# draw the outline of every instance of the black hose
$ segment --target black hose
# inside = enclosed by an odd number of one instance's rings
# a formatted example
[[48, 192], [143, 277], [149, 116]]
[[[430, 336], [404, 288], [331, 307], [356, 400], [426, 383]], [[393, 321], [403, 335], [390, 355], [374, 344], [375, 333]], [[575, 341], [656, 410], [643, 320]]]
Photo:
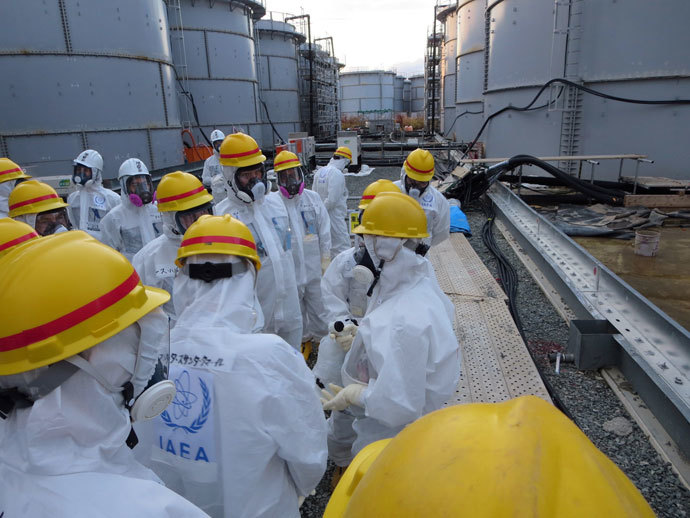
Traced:
[[286, 142], [278, 132], [271, 120], [269, 112], [266, 104], [263, 99], [262, 100], [259, 96], [260, 101], [262, 104], [266, 113], [266, 115], [273, 132], [278, 138], [281, 144]]
[[197, 109], [193, 97], [192, 93], [184, 89], [184, 88], [179, 78], [176, 77], [181, 90], [181, 93], [187, 97], [190, 101], [192, 106], [193, 113], [197, 127], [200, 132], [211, 148], [213, 145], [209, 138], [205, 133], [202, 128], [200, 124]]

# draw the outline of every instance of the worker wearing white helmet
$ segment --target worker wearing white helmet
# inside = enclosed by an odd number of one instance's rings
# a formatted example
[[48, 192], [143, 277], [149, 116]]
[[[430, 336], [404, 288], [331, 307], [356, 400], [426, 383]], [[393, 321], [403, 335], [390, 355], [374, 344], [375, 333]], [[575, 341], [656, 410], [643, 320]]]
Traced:
[[161, 216], [156, 207], [155, 198], [151, 176], [145, 164], [137, 158], [129, 158], [120, 167], [118, 176], [121, 190], [121, 204], [112, 209], [102, 220], [103, 241], [123, 254], [131, 261], [134, 255], [146, 244], [162, 233], [162, 221]]
[[76, 229], [84, 230], [94, 237], [102, 241], [101, 220], [110, 210], [120, 204], [120, 197], [116, 193], [102, 186], [103, 158], [99, 152], [91, 149], [87, 149], [79, 154], [73, 161], [74, 168], [72, 180], [77, 190], [69, 195], [67, 201], [69, 205], [68, 210], [69, 218]]
[[211, 134], [210, 138], [213, 148], [213, 154], [205, 160], [202, 175], [202, 182], [207, 189], [212, 189], [212, 193], [216, 204], [223, 200], [227, 195], [222, 178], [222, 166], [219, 161], [220, 155], [220, 147], [226, 135], [220, 130], [216, 129]]

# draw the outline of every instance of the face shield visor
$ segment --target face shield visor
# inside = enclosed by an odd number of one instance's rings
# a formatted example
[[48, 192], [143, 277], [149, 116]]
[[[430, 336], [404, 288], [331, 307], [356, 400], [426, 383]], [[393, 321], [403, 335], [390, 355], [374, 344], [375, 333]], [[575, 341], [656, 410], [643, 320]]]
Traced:
[[179, 211], [175, 213], [175, 223], [180, 234], [183, 235], [186, 231], [197, 219], [203, 215], [213, 215], [213, 205], [209, 202], [197, 207], [192, 208], [184, 211]]
[[254, 201], [261, 201], [265, 195], [268, 188], [268, 183], [265, 168], [263, 162], [258, 164], [244, 167], [236, 169], [234, 180], [238, 190], [246, 194]]
[[220, 147], [222, 144], [223, 140], [216, 140], [212, 142], [212, 144], [214, 149], [218, 154], [220, 151]]
[[34, 228], [40, 236], [44, 236], [69, 230], [71, 226], [67, 213], [66, 207], [59, 208], [37, 214], [35, 219]]
[[74, 184], [79, 185], [85, 185], [89, 181], [93, 179], [93, 173], [92, 169], [84, 165], [79, 163], [75, 163], [74, 166], [72, 179]]
[[304, 176], [300, 167], [296, 167], [294, 168], [288, 169], [277, 172], [277, 181], [281, 194], [287, 198], [291, 198], [302, 193], [304, 189]]
[[125, 181], [125, 188], [131, 203], [138, 207], [148, 204], [155, 200], [155, 195], [151, 178], [148, 174], [128, 176]]

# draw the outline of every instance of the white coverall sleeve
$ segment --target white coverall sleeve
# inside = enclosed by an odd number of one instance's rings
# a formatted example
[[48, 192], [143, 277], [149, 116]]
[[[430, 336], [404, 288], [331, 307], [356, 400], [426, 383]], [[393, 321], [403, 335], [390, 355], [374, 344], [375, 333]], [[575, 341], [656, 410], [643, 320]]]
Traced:
[[69, 194], [67, 201], [68, 205], [67, 210], [69, 220], [75, 230], [77, 227], [77, 219], [75, 219], [75, 211], [79, 211], [80, 207], [77, 201], [78, 192], [76, 191]]
[[327, 197], [324, 201], [325, 208], [330, 211], [335, 208], [345, 195], [345, 179], [343, 174], [338, 172], [333, 172], [328, 174], [328, 192]]
[[[403, 313], [392, 318], [396, 321], [390, 326], [390, 320], [377, 324], [372, 328], [371, 341], [380, 344], [376, 349], [379, 353], [369, 356], [378, 373], [375, 379], [370, 379], [368, 388], [364, 390], [362, 398], [367, 416], [373, 418], [390, 427], [398, 427], [412, 422], [422, 416], [426, 399], [427, 360], [429, 348], [428, 336], [431, 330], [424, 330], [424, 326], [414, 325], [414, 320], [421, 321], [426, 315], [412, 315]], [[385, 344], [382, 349], [381, 343]]]
[[111, 210], [101, 221], [102, 228], [103, 242], [116, 250], [122, 252], [123, 248], [124, 248], [119, 230], [117, 219]]
[[321, 280], [321, 287], [323, 303], [328, 317], [328, 324], [336, 320], [343, 320], [350, 317], [348, 301], [348, 296], [350, 279], [343, 276], [346, 262], [350, 260], [352, 250], [348, 249], [335, 257], [327, 269]]
[[437, 194], [438, 198], [438, 216], [436, 221], [432, 230], [432, 237], [431, 246], [436, 245], [449, 238], [450, 232], [450, 206], [446, 198], [438, 192]]
[[320, 198], [314, 197], [317, 208], [318, 226], [319, 224], [318, 233], [321, 257], [330, 259], [331, 242], [330, 217], [324, 204]]
[[202, 182], [205, 187], [211, 187], [212, 177], [213, 176], [209, 166], [210, 157], [205, 160], [203, 168], [202, 177]]
[[286, 350], [278, 359], [284, 366], [281, 378], [274, 378], [275, 385], [273, 391], [274, 396], [264, 402], [262, 413], [266, 418], [265, 425], [278, 447], [278, 456], [285, 461], [299, 495], [306, 496], [315, 489], [325, 472], [327, 459], [327, 426], [320, 401], [316, 394], [314, 377], [298, 353]]

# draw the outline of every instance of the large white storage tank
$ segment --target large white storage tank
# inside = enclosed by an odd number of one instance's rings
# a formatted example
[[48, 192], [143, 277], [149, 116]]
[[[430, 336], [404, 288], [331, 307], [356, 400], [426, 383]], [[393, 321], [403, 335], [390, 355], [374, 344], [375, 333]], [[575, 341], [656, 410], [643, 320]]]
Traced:
[[259, 81], [262, 104], [260, 108], [263, 123], [262, 138], [263, 145], [268, 146], [277, 142], [276, 131], [283, 140], [288, 140], [288, 133], [301, 131], [300, 112], [300, 99], [298, 69], [298, 45], [305, 41], [305, 37], [296, 31], [293, 25], [275, 20], [259, 20], [255, 24], [259, 39]]
[[457, 22], [456, 20], [457, 4], [452, 4], [439, 11], [437, 18], [444, 26], [444, 38], [441, 61], [441, 120], [440, 129], [442, 134], [448, 138], [454, 140], [453, 126], [455, 117], [456, 79], [457, 32]]
[[467, 0], [459, 3], [456, 13], [457, 28], [456, 63], [456, 98], [455, 123], [447, 130], [455, 134], [457, 140], [464, 141], [471, 141], [479, 130], [483, 122], [484, 101], [483, 97], [485, 68], [485, 18], [486, 0]]
[[413, 117], [425, 117], [425, 78], [423, 74], [410, 76], [410, 112]]
[[403, 112], [409, 115], [411, 108], [411, 82], [409, 79], [405, 79], [403, 85]]
[[395, 76], [394, 83], [394, 110], [395, 114], [405, 112], [404, 105], [404, 86], [405, 78], [401, 76]]
[[[233, 127], [243, 131], [262, 142], [262, 125], [258, 94], [258, 79], [256, 61], [253, 20], [265, 15], [265, 9], [259, 0], [217, 0], [213, 2], [193, 0], [179, 0], [180, 12], [175, 8], [177, 2], [170, 2], [170, 37], [174, 61], [180, 76], [186, 76], [186, 81], [182, 81], [193, 97], [200, 125], [209, 136], [213, 128], [220, 128], [227, 134], [233, 132]], [[191, 101], [187, 96], [180, 96], [180, 110], [183, 122], [196, 126], [196, 119]], [[196, 140], [203, 143], [203, 137], [194, 129]]]
[[114, 178], [121, 163], [129, 157], [139, 157], [152, 169], [183, 163], [179, 114], [175, 92], [175, 77], [171, 57], [165, 4], [160, 0], [143, 0], [115, 2], [108, 0], [66, 0], [46, 2], [7, 0], [0, 3], [0, 65], [3, 71], [3, 85], [0, 91], [0, 156], [6, 156], [29, 169], [32, 176], [71, 174], [73, 158], [84, 148], [99, 149], [105, 160], [104, 178]]
[[340, 107], [342, 116], [364, 116], [370, 123], [370, 130], [375, 131], [391, 131], [393, 127], [394, 93], [394, 83], [395, 73], [387, 71], [377, 70], [378, 71], [355, 72], [340, 73]]

